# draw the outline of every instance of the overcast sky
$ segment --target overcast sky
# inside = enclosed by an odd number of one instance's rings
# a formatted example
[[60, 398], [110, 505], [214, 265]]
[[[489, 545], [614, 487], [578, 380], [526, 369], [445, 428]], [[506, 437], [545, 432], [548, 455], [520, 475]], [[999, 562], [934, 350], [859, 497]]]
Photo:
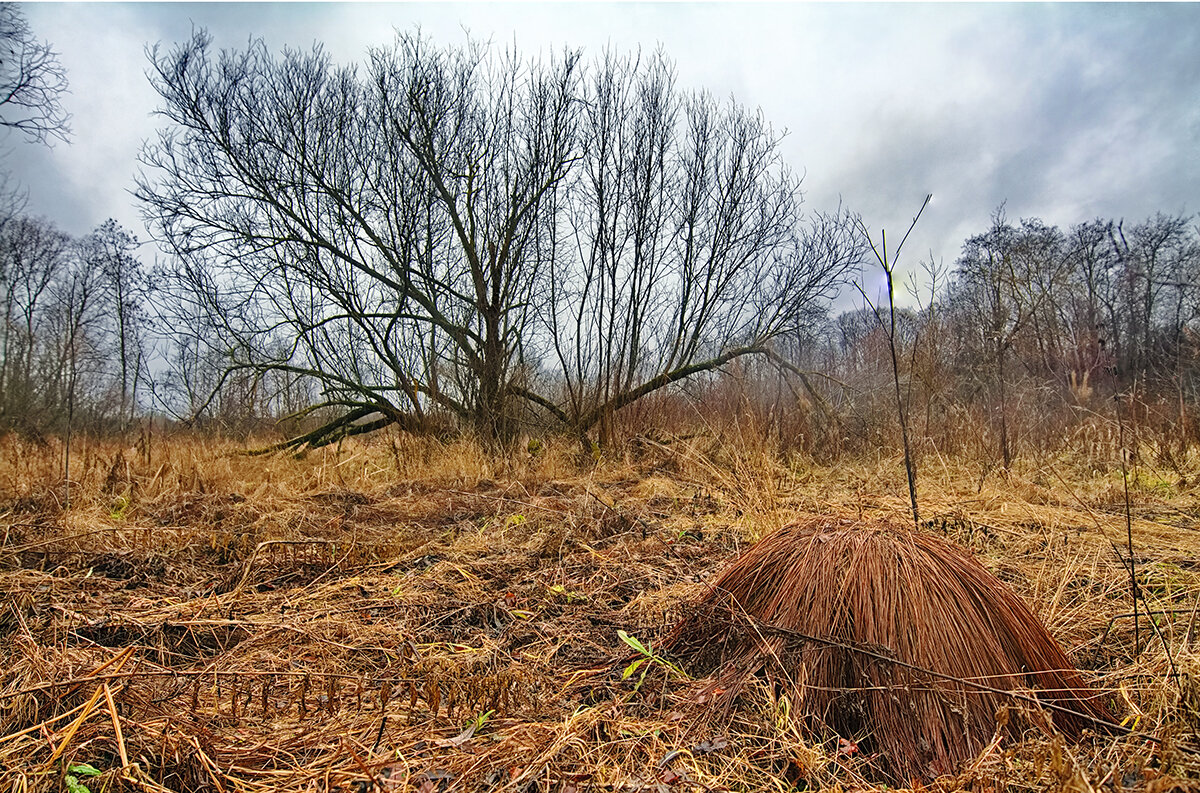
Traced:
[[146, 78], [146, 47], [182, 41], [195, 26], [207, 28], [221, 47], [242, 47], [250, 36], [264, 38], [271, 49], [323, 42], [338, 62], [362, 62], [368, 47], [390, 43], [396, 29], [420, 28], [439, 42], [458, 43], [469, 33], [533, 53], [577, 46], [592, 54], [610, 44], [620, 49], [664, 47], [677, 64], [679, 86], [703, 88], [761, 110], [777, 130], [788, 130], [784, 151], [791, 166], [803, 175], [807, 207], [832, 210], [841, 201], [897, 241], [928, 192], [934, 199], [904, 251], [902, 270], [930, 256], [952, 264], [965, 237], [982, 230], [1001, 201], [1011, 218], [1037, 216], [1063, 227], [1098, 216], [1139, 220], [1155, 212], [1200, 212], [1200, 4], [837, 4], [714, 3], [98, 4], [37, 3], [23, 6], [36, 35], [56, 47], [72, 85], [63, 105], [73, 114], [73, 143], [48, 150], [11, 135], [3, 142], [6, 163], [30, 192], [29, 211], [48, 217], [70, 234], [83, 234], [110, 216], [147, 238], [131, 193], [139, 146], [155, 131], [157, 99]]

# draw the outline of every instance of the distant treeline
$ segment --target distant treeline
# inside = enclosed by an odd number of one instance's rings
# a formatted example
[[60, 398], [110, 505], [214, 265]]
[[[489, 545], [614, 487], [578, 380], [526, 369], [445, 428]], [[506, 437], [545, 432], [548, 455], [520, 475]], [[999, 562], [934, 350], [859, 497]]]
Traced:
[[[1112, 396], [1124, 393], [1134, 420], [1161, 428], [1184, 444], [1197, 440], [1200, 399], [1200, 228], [1192, 217], [1160, 214], [1137, 223], [1097, 219], [1063, 229], [1035, 218], [1009, 222], [999, 210], [987, 230], [966, 240], [952, 267], [925, 262], [908, 283], [907, 308], [899, 309], [897, 331], [904, 388], [914, 432], [945, 452], [975, 446], [1001, 460], [1023, 445], [1051, 446], [1068, 438], [1089, 415], [1116, 416]], [[81, 239], [72, 239], [45, 220], [15, 216], [0, 224], [0, 426], [34, 436], [64, 432], [68, 421], [94, 434], [126, 431], [154, 413], [226, 433], [261, 431], [320, 403], [321, 383], [315, 378], [233, 369], [236, 351], [222, 353], [177, 320], [188, 305], [139, 259], [137, 239], [111, 220]], [[807, 330], [774, 340], [769, 355], [751, 356], [733, 369], [735, 383], [714, 372], [681, 381], [650, 409], [627, 410], [614, 438], [661, 427], [664, 414], [685, 423], [689, 413], [663, 407], [678, 399], [711, 403], [694, 414], [714, 419], [716, 411], [749, 409], [771, 422], [783, 443], [816, 453], [857, 452], [894, 439], [894, 422], [888, 388], [891, 371], [885, 329], [867, 307], [829, 317], [815, 307], [807, 318]], [[529, 413], [521, 428], [529, 434], [555, 430], [558, 423]], [[455, 432], [455, 416], [446, 414], [429, 429]], [[546, 393], [567, 386], [542, 369]], [[317, 426], [341, 415], [326, 407]], [[285, 426], [299, 433], [303, 421]]]
[[137, 239], [111, 219], [83, 238], [74, 239], [43, 219], [0, 216], [0, 428], [34, 436], [66, 432], [70, 420], [97, 433], [128, 429], [151, 406], [143, 395], [152, 343], [152, 282], [136, 254]]
[[152, 273], [139, 257], [136, 239], [111, 221], [78, 241], [14, 211], [1, 214], [0, 426], [29, 434], [126, 431], [152, 412], [223, 432], [247, 432], [282, 423], [290, 446], [316, 445], [390, 426], [421, 433], [471, 432], [503, 446], [528, 433], [565, 433], [589, 451], [617, 445], [632, 433], [745, 413], [769, 428], [784, 446], [827, 455], [891, 442], [897, 387], [918, 444], [947, 451], [975, 446], [1005, 464], [1024, 446], [1064, 439], [1087, 416], [1108, 415], [1114, 393], [1179, 438], [1192, 438], [1196, 396], [1200, 242], [1193, 218], [1159, 215], [1137, 224], [1098, 219], [1063, 229], [1034, 218], [1011, 222], [998, 210], [989, 228], [967, 240], [952, 266], [925, 262], [894, 325], [870, 309], [829, 317], [830, 299], [867, 263], [869, 233], [859, 217], [843, 208], [826, 214], [803, 210], [799, 180], [781, 157], [779, 138], [759, 112], [676, 85], [674, 66], [664, 54], [586, 58], [577, 50], [531, 60], [475, 42], [448, 48], [406, 33], [357, 68], [339, 66], [320, 48], [271, 54], [261, 42], [218, 53], [202, 30], [183, 44], [151, 53], [151, 81], [160, 97], [164, 127], [142, 150], [137, 196], [164, 255]]
[[[919, 307], [900, 312], [898, 331], [902, 372], [912, 428], [934, 447], [950, 452], [972, 446], [1006, 464], [1020, 447], [1060, 448], [1096, 419], [1111, 427], [1122, 409], [1127, 420], [1182, 445], [1198, 440], [1200, 398], [1200, 226], [1193, 217], [1159, 214], [1138, 223], [1099, 219], [1061, 228], [1035, 218], [1009, 221], [1000, 209], [987, 230], [966, 240], [951, 268], [926, 262], [908, 290]], [[891, 365], [883, 329], [872, 312], [866, 309], [838, 315], [800, 354], [802, 365], [837, 379], [819, 379], [820, 392], [836, 410], [815, 414], [832, 430], [814, 435], [835, 446], [872, 444], [895, 423], [888, 406]]]

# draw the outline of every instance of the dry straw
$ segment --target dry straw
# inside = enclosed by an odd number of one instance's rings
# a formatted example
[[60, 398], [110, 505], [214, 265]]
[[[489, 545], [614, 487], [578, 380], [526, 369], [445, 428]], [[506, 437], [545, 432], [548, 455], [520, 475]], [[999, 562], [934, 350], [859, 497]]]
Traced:
[[920, 782], [955, 771], [1002, 732], [1014, 733], [1035, 723], [1076, 737], [1087, 727], [1111, 723], [1111, 714], [1024, 602], [964, 550], [944, 540], [883, 525], [813, 517], [790, 525], [762, 540], [730, 565], [678, 626], [669, 642], [672, 652], [690, 661], [693, 669], [719, 673], [715, 686], [732, 698], [748, 677], [762, 672], [787, 693], [793, 713], [805, 714], [817, 729], [832, 730], [870, 757], [880, 777], [895, 782]]

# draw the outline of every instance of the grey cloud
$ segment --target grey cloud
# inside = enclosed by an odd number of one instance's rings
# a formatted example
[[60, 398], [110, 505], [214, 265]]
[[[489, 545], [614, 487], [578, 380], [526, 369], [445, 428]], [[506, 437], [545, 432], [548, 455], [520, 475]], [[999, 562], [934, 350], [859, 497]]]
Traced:
[[140, 140], [154, 133], [154, 98], [145, 81], [145, 45], [181, 41], [195, 25], [210, 29], [220, 46], [242, 47], [250, 36], [262, 36], [270, 48], [305, 47], [320, 39], [339, 62], [361, 61], [368, 47], [390, 42], [394, 29], [418, 26], [440, 42], [463, 42], [464, 28], [501, 46], [513, 41], [527, 54], [576, 45], [594, 53], [609, 45], [621, 50], [663, 48], [677, 62], [680, 85], [761, 107], [774, 128], [791, 130], [784, 147], [792, 167], [805, 175], [806, 199], [813, 209], [832, 209], [840, 198], [897, 241], [927, 191], [935, 198], [904, 253], [909, 268], [929, 254], [952, 262], [964, 237], [986, 227], [990, 213], [1004, 200], [1012, 217], [1036, 215], [1063, 226], [1098, 215], [1143, 217], [1156, 211], [1198, 210], [1195, 185], [1200, 184], [1200, 5], [1034, 4], [394, 4], [144, 4], [27, 6], [36, 31], [61, 50], [77, 93], [76, 143], [53, 151], [16, 150], [9, 160], [30, 189], [32, 206], [78, 234], [111, 215], [144, 234], [128, 193]]
[[836, 190], [870, 220], [896, 234], [902, 232], [926, 189], [936, 197], [910, 242], [910, 254], [953, 260], [965, 235], [985, 229], [989, 214], [1003, 201], [1011, 217], [1037, 215], [1064, 226], [1099, 215], [1140, 217], [1158, 210], [1195, 209], [1197, 117], [1200, 112], [1200, 84], [1195, 47], [1198, 15], [1195, 7], [1178, 9], [1074, 8], [1022, 6], [989, 39], [972, 46], [969, 40], [983, 36], [989, 26], [975, 26], [957, 45], [958, 57], [978, 57], [991, 80], [972, 97], [957, 90], [954, 75], [947, 75], [939, 91], [953, 101], [940, 101], [933, 85], [921, 105], [895, 103], [878, 111], [872, 121], [876, 133], [859, 139], [858, 149], [818, 177], [822, 194]]
[[10, 136], [0, 153], [0, 167], [8, 171], [26, 197], [26, 210], [29, 214], [48, 218], [66, 232], [76, 235], [85, 233], [93, 227], [94, 210], [91, 197], [68, 187], [72, 180], [63, 160], [55, 155], [55, 151], [23, 141], [14, 141]]

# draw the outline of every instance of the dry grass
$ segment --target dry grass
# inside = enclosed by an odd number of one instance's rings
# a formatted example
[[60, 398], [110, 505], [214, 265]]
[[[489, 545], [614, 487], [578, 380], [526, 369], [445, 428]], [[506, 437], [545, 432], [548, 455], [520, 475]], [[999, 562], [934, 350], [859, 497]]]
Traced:
[[[678, 675], [658, 651], [685, 608], [741, 549], [806, 513], [848, 515], [868, 521], [903, 521], [907, 493], [897, 458], [823, 468], [777, 458], [749, 440], [701, 436], [684, 443], [640, 443], [623, 458], [580, 469], [571, 444], [496, 461], [474, 445], [384, 436], [293, 457], [241, 457], [231, 445], [157, 436], [125, 450], [108, 444], [81, 446], [73, 457], [70, 511], [61, 472], [61, 450], [5, 440], [0, 450], [0, 790], [65, 791], [69, 768], [88, 762], [103, 774], [78, 780], [93, 790], [252, 791], [315, 790], [787, 790], [799, 787], [869, 787], [877, 776], [870, 760], [819, 730], [767, 681], [752, 677], [729, 708], [712, 707], [713, 680]], [[1018, 737], [999, 733], [938, 788], [1164, 790], [1196, 785], [1200, 764], [1186, 747], [1200, 744], [1200, 574], [1196, 492], [1144, 468], [1135, 485], [1135, 558], [1162, 640], [1140, 619], [1141, 652], [1135, 656], [1127, 577], [1111, 545], [1124, 534], [1120, 476], [1063, 457], [982, 478], [980, 466], [929, 456], [920, 483], [928, 533], [963, 544], [1020, 596], [1137, 734], [1075, 742], [1031, 728]], [[655, 657], [623, 680], [621, 670], [638, 657], [617, 630], [650, 644]]]
[[865, 521], [815, 516], [788, 526], [757, 543], [723, 571], [669, 638], [667, 648], [697, 669], [716, 674], [729, 707], [749, 676], [766, 674], [795, 712], [810, 715], [810, 731], [840, 739], [867, 755], [883, 777], [895, 782], [927, 782], [960, 769], [998, 734], [1017, 737], [1030, 726], [1028, 720], [997, 716], [1016, 704], [1050, 708], [1052, 720], [1038, 717], [1034, 723], [1049, 733], [1057, 728], [1074, 740], [1089, 726], [1111, 734], [1116, 724], [1103, 695], [1090, 689], [1052, 638], [1016, 595], [961, 548], [938, 537]]

